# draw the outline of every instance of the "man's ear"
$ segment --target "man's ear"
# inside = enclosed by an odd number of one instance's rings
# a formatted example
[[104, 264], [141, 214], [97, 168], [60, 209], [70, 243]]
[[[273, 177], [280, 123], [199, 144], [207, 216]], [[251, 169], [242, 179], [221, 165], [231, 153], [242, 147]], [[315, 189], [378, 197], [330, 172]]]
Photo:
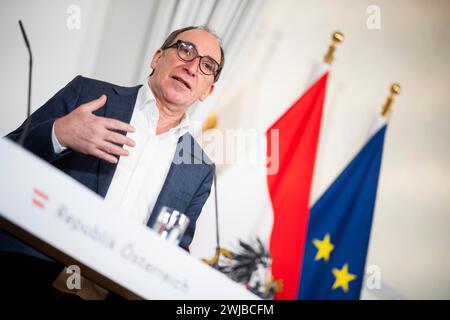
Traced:
[[211, 85], [207, 91], [202, 95], [199, 98], [200, 101], [204, 101], [214, 90], [215, 87], [214, 84], [211, 84]]
[[158, 49], [154, 54], [150, 65], [152, 69], [155, 69], [158, 63], [160, 58], [161, 58], [163, 51], [162, 49]]

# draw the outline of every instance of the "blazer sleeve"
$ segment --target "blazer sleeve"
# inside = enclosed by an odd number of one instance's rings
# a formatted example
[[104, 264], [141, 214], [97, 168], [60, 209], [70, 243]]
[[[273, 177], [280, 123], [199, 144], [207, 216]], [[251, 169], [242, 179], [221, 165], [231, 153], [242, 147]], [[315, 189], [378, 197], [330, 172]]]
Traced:
[[[77, 76], [72, 81], [59, 91], [49, 100], [32, 114], [30, 115], [31, 121], [29, 128], [24, 140], [24, 147], [38, 156], [49, 162], [53, 162], [71, 152], [70, 148], [59, 154], [54, 153], [51, 136], [53, 124], [56, 119], [69, 113], [77, 107], [82, 87], [83, 77]], [[20, 127], [8, 134], [6, 137], [14, 141], [18, 142], [23, 132], [27, 120], [25, 120]]]
[[204, 205], [210, 194], [213, 180], [214, 164], [211, 166], [208, 165], [211, 169], [204, 179], [188, 207], [186, 213], [190, 218], [190, 222], [188, 227], [184, 235], [179, 244], [178, 245], [189, 252], [189, 246], [193, 239], [196, 227], [196, 222], [201, 212]]

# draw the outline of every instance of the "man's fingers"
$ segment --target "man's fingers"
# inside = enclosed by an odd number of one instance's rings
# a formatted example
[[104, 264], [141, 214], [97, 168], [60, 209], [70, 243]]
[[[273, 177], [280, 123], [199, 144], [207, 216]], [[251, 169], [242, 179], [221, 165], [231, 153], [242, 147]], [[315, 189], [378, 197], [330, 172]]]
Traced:
[[115, 164], [118, 162], [117, 158], [99, 149], [95, 149], [92, 153], [92, 155], [96, 157], [104, 160], [110, 163]]
[[105, 141], [103, 141], [98, 144], [98, 149], [100, 149], [103, 151], [113, 155], [122, 156], [128, 156], [129, 154], [130, 153], [126, 150], [120, 147], [115, 145], [112, 143]]
[[104, 93], [103, 95], [99, 97], [100, 98], [88, 102], [84, 104], [85, 109], [86, 109], [91, 112], [92, 112], [104, 106], [106, 102], [107, 98], [107, 97]]
[[135, 130], [135, 128], [129, 124], [118, 120], [109, 118], [105, 118], [105, 127], [108, 129], [112, 130], [116, 130], [126, 132], [134, 132]]
[[109, 130], [105, 137], [105, 140], [119, 144], [127, 145], [128, 146], [133, 147], [135, 146], [135, 142], [132, 139], [125, 136], [121, 134], [110, 131]]

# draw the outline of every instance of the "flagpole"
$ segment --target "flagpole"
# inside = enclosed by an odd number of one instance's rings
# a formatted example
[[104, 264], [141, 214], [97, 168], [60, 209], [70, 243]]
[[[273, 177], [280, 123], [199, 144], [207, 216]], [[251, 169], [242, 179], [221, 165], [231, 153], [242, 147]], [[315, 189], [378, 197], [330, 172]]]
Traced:
[[344, 36], [341, 32], [337, 31], [333, 33], [331, 39], [332, 41], [328, 49], [328, 51], [325, 55], [323, 60], [324, 62], [325, 63], [331, 65], [334, 59], [334, 53], [336, 49], [337, 44], [343, 41], [344, 40]]
[[401, 90], [401, 88], [400, 84], [396, 83], [393, 83], [390, 88], [390, 93], [385, 103], [382, 108], [381, 115], [385, 118], [387, 118], [390, 113], [392, 109], [392, 105], [394, 100], [394, 97], [399, 94], [400, 94]]

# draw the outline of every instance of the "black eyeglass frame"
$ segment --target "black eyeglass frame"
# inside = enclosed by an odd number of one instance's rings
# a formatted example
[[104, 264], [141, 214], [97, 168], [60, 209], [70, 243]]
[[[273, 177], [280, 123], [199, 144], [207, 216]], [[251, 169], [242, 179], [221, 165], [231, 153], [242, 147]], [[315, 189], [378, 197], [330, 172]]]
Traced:
[[[200, 56], [195, 45], [189, 42], [188, 42], [181, 40], [177, 40], [176, 42], [171, 45], [170, 45], [165, 48], [161, 48], [164, 50], [171, 48], [176, 48], [177, 50], [177, 54], [180, 59], [185, 62], [189, 62], [195, 60], [196, 58], [200, 58], [199, 63], [199, 69], [203, 74], [208, 76], [210, 75], [214, 76], [214, 82], [217, 81], [219, 75], [221, 71], [221, 69], [220, 64], [211, 57], [209, 56]], [[191, 46], [194, 50], [195, 55], [191, 60], [187, 60], [181, 57], [179, 48], [182, 44], [184, 45]], [[209, 74], [202, 69], [201, 64], [203, 58], [205, 58], [209, 59], [217, 65], [217, 68], [215, 73], [213, 73]]]

